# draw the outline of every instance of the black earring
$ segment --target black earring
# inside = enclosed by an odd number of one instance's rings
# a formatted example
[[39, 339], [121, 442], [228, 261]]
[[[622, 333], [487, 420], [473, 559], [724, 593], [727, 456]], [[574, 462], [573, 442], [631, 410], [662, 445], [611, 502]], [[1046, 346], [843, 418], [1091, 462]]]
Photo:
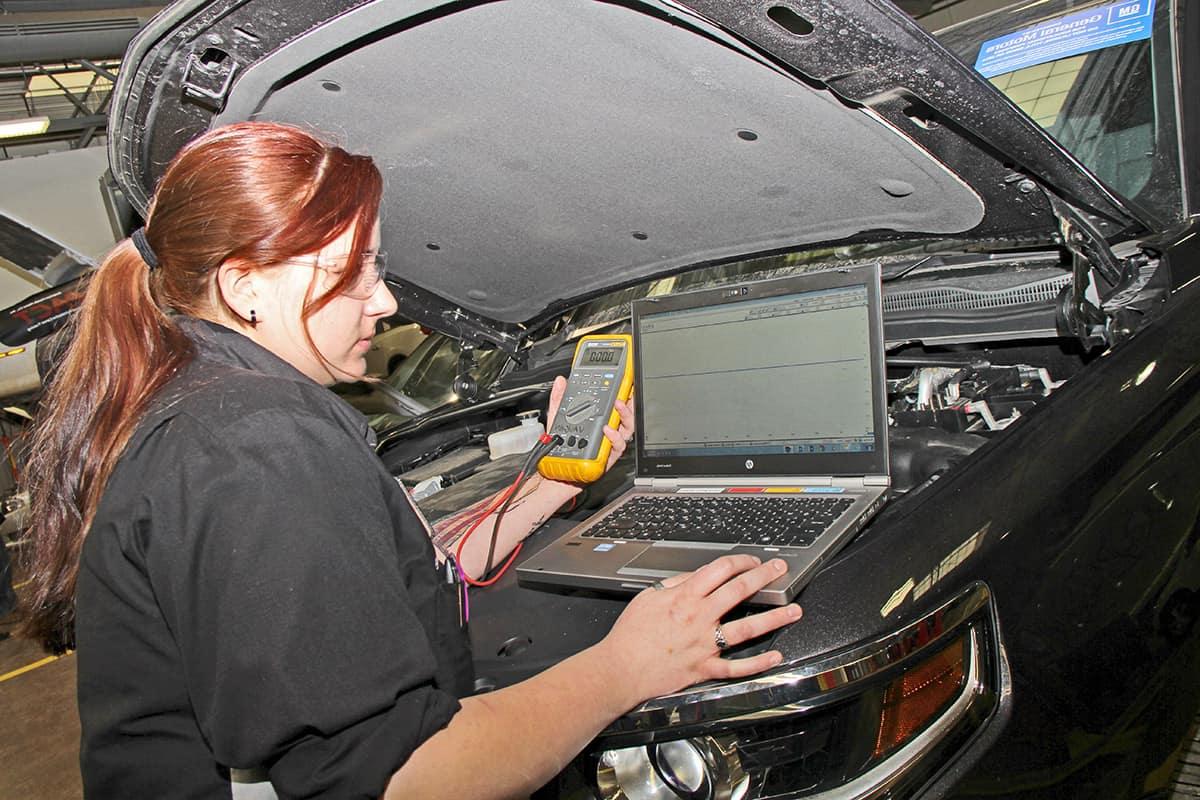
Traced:
[[250, 312], [250, 317], [249, 321], [252, 326], [256, 326], [258, 323], [258, 321], [255, 310], [251, 309]]

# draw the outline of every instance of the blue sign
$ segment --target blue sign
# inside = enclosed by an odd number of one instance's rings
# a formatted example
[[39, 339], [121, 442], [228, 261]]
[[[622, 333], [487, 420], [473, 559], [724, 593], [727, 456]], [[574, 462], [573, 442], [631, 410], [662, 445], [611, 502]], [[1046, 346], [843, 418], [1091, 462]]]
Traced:
[[1019, 69], [1126, 43], [1150, 38], [1154, 0], [1126, 0], [1111, 5], [1099, 6], [1055, 19], [982, 43], [975, 67], [976, 71], [989, 78]]

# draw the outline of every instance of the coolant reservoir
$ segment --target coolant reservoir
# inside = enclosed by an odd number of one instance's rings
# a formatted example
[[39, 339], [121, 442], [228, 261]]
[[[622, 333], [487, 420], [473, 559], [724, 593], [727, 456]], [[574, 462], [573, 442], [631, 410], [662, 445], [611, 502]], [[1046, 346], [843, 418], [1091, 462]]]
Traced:
[[544, 427], [538, 418], [540, 412], [533, 410], [516, 415], [520, 423], [517, 427], [511, 428], [491, 434], [488, 438], [488, 444], [490, 452], [490, 459], [494, 460], [513, 453], [525, 453], [532, 449], [544, 431]]

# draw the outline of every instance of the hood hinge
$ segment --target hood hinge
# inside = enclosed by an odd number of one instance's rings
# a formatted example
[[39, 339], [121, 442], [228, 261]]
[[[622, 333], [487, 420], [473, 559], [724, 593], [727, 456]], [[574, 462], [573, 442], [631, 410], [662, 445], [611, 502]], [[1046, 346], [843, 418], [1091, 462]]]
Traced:
[[1122, 259], [1116, 255], [1098, 228], [1088, 216], [1050, 191], [1043, 190], [1057, 218], [1063, 246], [1071, 253], [1073, 281], [1062, 292], [1058, 311], [1060, 329], [1065, 333], [1077, 337], [1087, 346], [1112, 346], [1132, 333], [1120, 312], [1124, 304], [1118, 299], [1137, 294], [1139, 281], [1144, 284], [1146, 277], [1138, 258]]

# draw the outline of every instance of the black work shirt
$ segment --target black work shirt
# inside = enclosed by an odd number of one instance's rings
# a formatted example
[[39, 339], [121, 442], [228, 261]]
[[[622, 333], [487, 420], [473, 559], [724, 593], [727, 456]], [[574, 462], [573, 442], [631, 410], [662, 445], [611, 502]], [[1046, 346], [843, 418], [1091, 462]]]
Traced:
[[81, 762], [85, 791], [91, 797], [230, 797], [229, 768], [265, 770], [281, 797], [378, 797], [392, 774], [422, 742], [448, 723], [468, 686], [469, 656], [426, 532], [406, 496], [375, 456], [365, 419], [336, 396], [241, 334], [211, 323], [181, 318], [180, 324], [196, 344], [197, 356], [156, 398], [111, 476], [83, 549], [77, 596], [78, 699], [82, 729]]

